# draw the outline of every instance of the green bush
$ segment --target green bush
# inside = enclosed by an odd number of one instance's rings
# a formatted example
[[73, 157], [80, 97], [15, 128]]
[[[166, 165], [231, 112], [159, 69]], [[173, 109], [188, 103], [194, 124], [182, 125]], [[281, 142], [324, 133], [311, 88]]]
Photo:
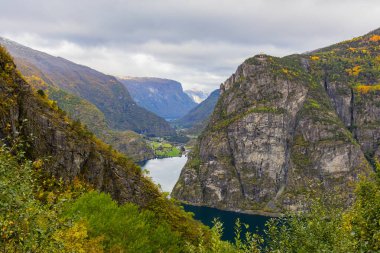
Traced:
[[151, 211], [141, 210], [136, 205], [129, 203], [119, 206], [116, 202], [112, 200], [110, 196], [104, 193], [92, 192], [83, 195], [67, 210], [66, 215], [70, 217], [74, 216], [87, 222], [89, 227], [89, 236], [94, 237], [103, 236], [103, 244], [106, 250], [122, 250], [122, 252], [180, 252], [179, 248], [180, 240], [179, 235], [171, 231], [170, 226], [165, 222], [156, 218], [155, 214]]
[[[48, 191], [39, 184], [40, 175], [38, 171], [41, 161], [32, 162], [24, 159], [24, 153], [18, 145], [10, 149], [4, 146], [0, 148], [0, 251], [5, 252], [76, 252], [82, 250], [87, 251], [90, 247], [96, 249], [98, 244], [87, 237], [85, 226], [79, 226], [70, 217], [62, 218], [62, 208], [65, 204], [70, 202], [70, 197], [76, 194], [72, 191]], [[46, 178], [42, 181], [50, 185], [55, 184]], [[70, 233], [74, 227], [77, 233]]]

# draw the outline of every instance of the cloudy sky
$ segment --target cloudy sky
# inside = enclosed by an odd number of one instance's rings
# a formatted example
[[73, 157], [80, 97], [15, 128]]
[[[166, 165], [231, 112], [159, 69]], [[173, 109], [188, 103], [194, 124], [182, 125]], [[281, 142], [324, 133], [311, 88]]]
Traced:
[[0, 22], [0, 35], [36, 49], [86, 65], [105, 73], [120, 76], [149, 76], [169, 78], [182, 82], [186, 89], [203, 89], [209, 91], [215, 88], [233, 73], [238, 65], [245, 59], [261, 52], [277, 56], [282, 56], [293, 53], [300, 53], [364, 34], [380, 27], [380, 0], [183, 0], [0, 0], [1, 11]]

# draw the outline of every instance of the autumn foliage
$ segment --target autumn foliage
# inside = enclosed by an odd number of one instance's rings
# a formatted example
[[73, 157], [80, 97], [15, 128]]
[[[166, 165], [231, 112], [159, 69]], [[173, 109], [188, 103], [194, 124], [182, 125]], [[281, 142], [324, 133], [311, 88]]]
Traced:
[[311, 56], [310, 59], [314, 61], [316, 61], [320, 59], [320, 57], [318, 56]]
[[376, 85], [372, 85], [374, 86], [368, 85], [358, 85], [356, 88], [356, 89], [359, 93], [366, 94], [369, 92], [374, 91], [379, 91], [380, 89], [380, 84]]
[[358, 76], [361, 71], [361, 66], [358, 66], [358, 65], [350, 69], [346, 69], [346, 72], [351, 76]]
[[373, 42], [376, 42], [380, 40], [380, 35], [373, 35], [369, 40]]

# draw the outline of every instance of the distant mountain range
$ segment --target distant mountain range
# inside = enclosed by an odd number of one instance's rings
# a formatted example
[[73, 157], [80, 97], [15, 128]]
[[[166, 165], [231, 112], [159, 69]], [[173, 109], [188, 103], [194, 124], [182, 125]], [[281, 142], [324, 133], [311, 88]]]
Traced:
[[213, 111], [218, 100], [221, 90], [217, 89], [210, 94], [206, 99], [194, 108], [181, 118], [173, 122], [174, 125], [189, 129], [191, 133], [198, 133], [202, 131], [205, 127], [207, 123], [209, 118]]
[[158, 115], [159, 116], [169, 120], [176, 119], [182, 117], [197, 105], [183, 90], [181, 83], [173, 80], [145, 77], [140, 78], [136, 77], [125, 77], [118, 79], [128, 90], [135, 102], [140, 106]]
[[79, 120], [86, 125], [88, 129], [104, 141], [136, 161], [154, 158], [154, 151], [147, 143], [142, 135], [135, 132], [156, 136], [165, 136], [176, 139], [177, 135], [165, 120], [139, 106], [133, 101], [126, 88], [112, 76], [108, 76], [84, 66], [78, 65], [59, 57], [55, 57], [32, 49], [6, 39], [0, 38], [0, 44], [5, 46], [11, 53], [18, 68], [28, 82], [37, 90], [43, 90], [52, 100], [56, 101], [58, 106], [68, 113], [71, 118]]
[[16, 64], [22, 66], [21, 70], [24, 76], [31, 76], [37, 74], [30, 71], [30, 69], [37, 69], [39, 77], [46, 83], [57, 87], [69, 93], [86, 100], [94, 105], [104, 114], [107, 125], [112, 129], [121, 130], [130, 130], [151, 136], [171, 136], [176, 135], [175, 132], [166, 121], [153, 113], [141, 107], [134, 102], [126, 88], [115, 77], [104, 74], [85, 66], [79, 65], [60, 57], [55, 57], [50, 55], [24, 46], [12, 41], [6, 39], [0, 38], [0, 44], [4, 45], [15, 59]]
[[208, 97], [209, 93], [199, 90], [185, 90], [185, 93], [191, 97], [195, 103], [199, 104], [200, 103], [206, 99]]

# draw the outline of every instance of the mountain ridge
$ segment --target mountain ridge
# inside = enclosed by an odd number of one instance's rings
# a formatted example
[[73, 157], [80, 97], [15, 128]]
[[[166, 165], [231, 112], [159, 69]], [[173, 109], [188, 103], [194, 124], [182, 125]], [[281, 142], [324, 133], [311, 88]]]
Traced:
[[142, 136], [132, 131], [128, 130], [123, 131], [110, 129], [106, 121], [105, 115], [92, 103], [80, 97], [65, 91], [55, 84], [39, 70], [30, 63], [26, 63], [20, 59], [15, 59], [17, 67], [23, 75], [26, 80], [34, 89], [43, 91], [47, 95], [49, 99], [56, 101], [58, 106], [66, 112], [67, 112], [70, 117], [85, 124], [90, 131], [108, 144], [112, 145], [114, 148], [130, 157], [135, 161], [141, 161], [153, 158], [154, 157], [154, 153], [150, 146], [146, 142]]
[[50, 80], [65, 91], [72, 93], [85, 99], [97, 106], [104, 114], [110, 127], [117, 130], [131, 130], [140, 133], [157, 136], [168, 136], [175, 135], [175, 131], [171, 128], [167, 122], [163, 119], [137, 105], [132, 99], [129, 93], [119, 81], [113, 76], [103, 74], [86, 66], [74, 63], [61, 57], [55, 57], [43, 52], [38, 51], [24, 46], [10, 40], [1, 38], [0, 43], [8, 49], [15, 59], [19, 58], [25, 63], [30, 63], [40, 70]]

